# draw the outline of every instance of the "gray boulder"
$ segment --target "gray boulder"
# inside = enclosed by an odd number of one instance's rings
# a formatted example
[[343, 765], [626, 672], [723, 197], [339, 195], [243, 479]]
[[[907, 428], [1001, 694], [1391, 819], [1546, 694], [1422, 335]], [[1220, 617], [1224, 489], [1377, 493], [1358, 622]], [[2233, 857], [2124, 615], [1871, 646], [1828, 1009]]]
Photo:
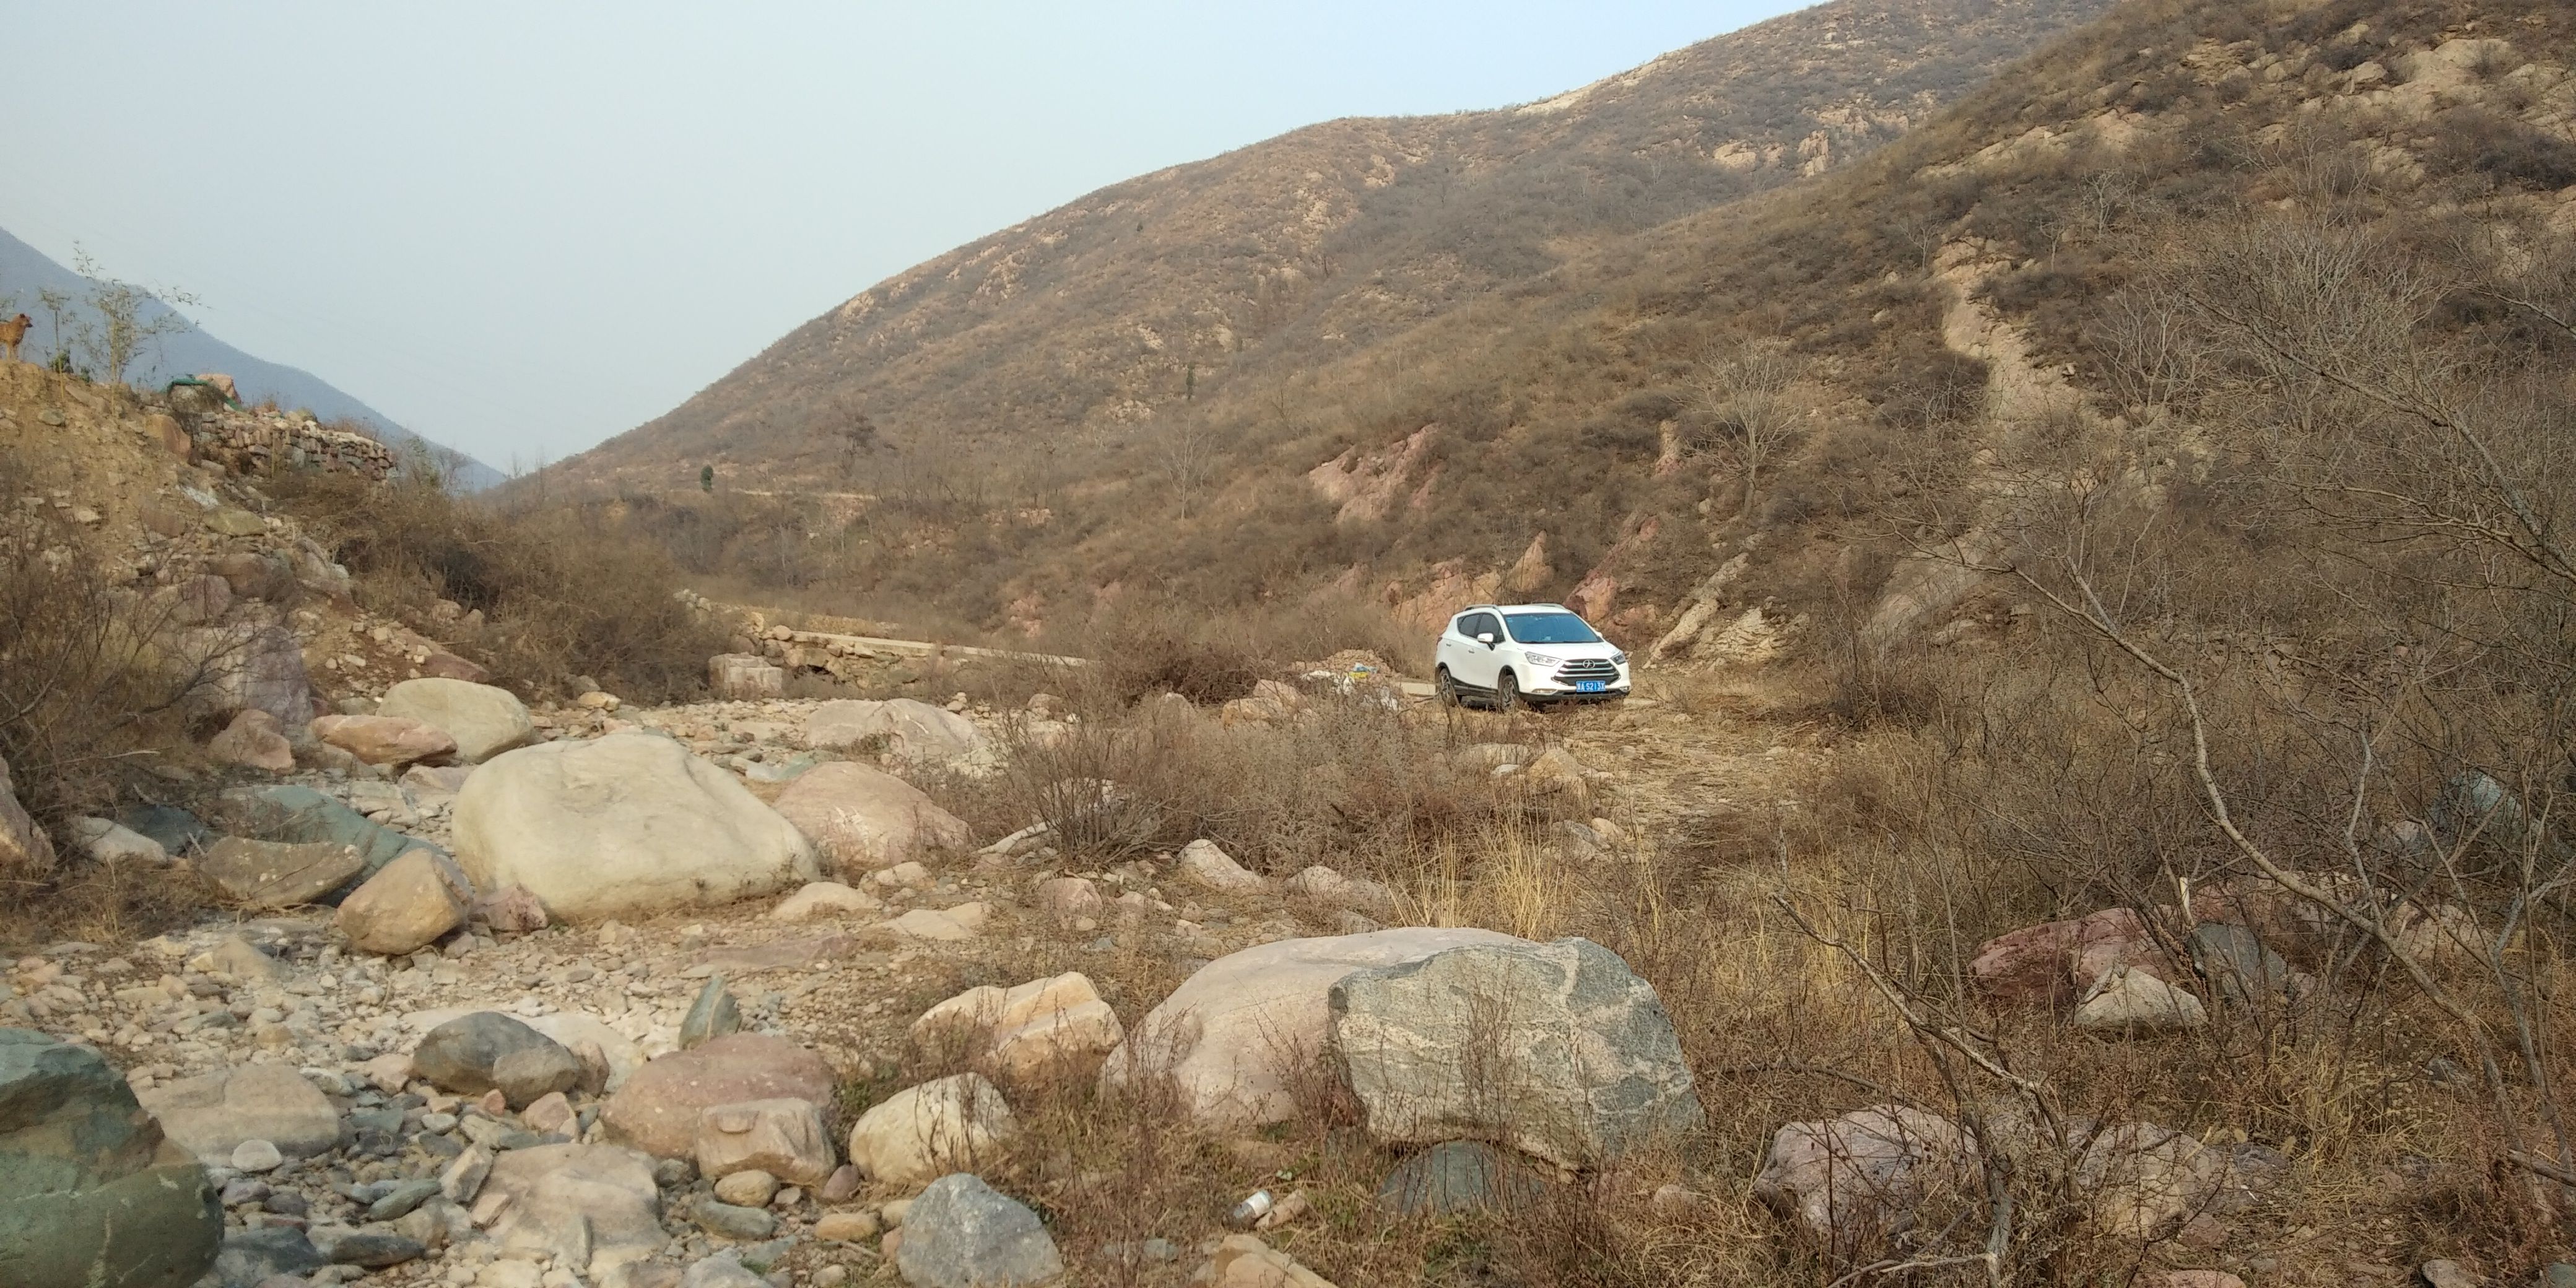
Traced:
[[27, 1030], [0, 1028], [0, 1283], [15, 1288], [188, 1288], [214, 1264], [222, 1235], [222, 1211], [204, 1169], [183, 1149], [165, 1139], [157, 1121], [143, 1112], [128, 1084], [94, 1051]]
[[313, 715], [311, 689], [300, 642], [291, 631], [277, 624], [233, 628], [211, 627], [189, 632], [182, 646], [190, 661], [204, 661], [209, 679], [206, 696], [210, 705], [222, 712], [257, 709], [275, 718], [281, 726], [301, 729]]
[[222, 1288], [256, 1288], [269, 1279], [281, 1276], [300, 1277], [330, 1263], [299, 1228], [288, 1226], [269, 1226], [254, 1230], [237, 1230], [224, 1235], [215, 1263], [215, 1275]]
[[694, 1048], [713, 1038], [740, 1031], [741, 1021], [738, 1003], [727, 988], [724, 974], [711, 975], [683, 1019], [678, 1036], [678, 1043], [682, 1050]]
[[735, 1254], [726, 1253], [704, 1259], [692, 1266], [679, 1280], [679, 1288], [771, 1288], [769, 1282], [746, 1267]]
[[1439, 1143], [1408, 1158], [1391, 1170], [1378, 1189], [1377, 1203], [1388, 1214], [1406, 1217], [1439, 1217], [1465, 1212], [1494, 1210], [1507, 1211], [1526, 1207], [1544, 1195], [1551, 1179], [1529, 1160], [1480, 1141], [1452, 1141]]
[[2281, 996], [2290, 984], [2291, 970], [2284, 958], [2263, 944], [2255, 932], [2245, 926], [2205, 921], [2194, 929], [2186, 943], [2199, 970], [2221, 997], [2240, 1004]]
[[336, 1149], [343, 1140], [343, 1124], [327, 1097], [295, 1070], [277, 1065], [246, 1065], [167, 1083], [138, 1093], [142, 1106], [158, 1118], [169, 1137], [209, 1165], [229, 1165], [235, 1151], [246, 1141], [263, 1140], [272, 1143], [284, 1157], [307, 1157]]
[[226, 792], [219, 802], [214, 818], [225, 830], [239, 835], [281, 842], [343, 845], [355, 849], [361, 861], [360, 872], [330, 894], [345, 892], [404, 853], [418, 848], [445, 859], [446, 851], [429, 842], [374, 823], [335, 798], [308, 787], [284, 784]]
[[1928, 1196], [1969, 1190], [1978, 1174], [1974, 1138], [1944, 1117], [1905, 1106], [1880, 1105], [1830, 1119], [1788, 1123], [1775, 1133], [1764, 1167], [1754, 1180], [1753, 1196], [1780, 1215], [1794, 1221], [1838, 1263], [1874, 1255], [1892, 1239], [1912, 1229]]
[[500, 1088], [513, 1107], [522, 1107], [551, 1092], [568, 1091], [579, 1085], [583, 1069], [579, 1058], [562, 1045], [511, 1016], [483, 1010], [450, 1020], [427, 1033], [413, 1054], [414, 1072], [444, 1089], [472, 1096]]
[[1705, 1120], [1674, 1027], [1651, 986], [1634, 975], [1617, 955], [1585, 939], [1572, 938], [1545, 945], [1475, 945], [1450, 949], [1419, 961], [1352, 972], [1331, 989], [1332, 1045], [1373, 1136], [1382, 1142], [1430, 1144], [1460, 1139], [1493, 1140], [1569, 1168], [1614, 1161], [1654, 1139], [1696, 1132]]
[[384, 1227], [355, 1227], [315, 1226], [308, 1233], [308, 1239], [330, 1263], [380, 1269], [419, 1258], [426, 1251], [420, 1242]]
[[198, 871], [242, 907], [257, 910], [274, 910], [314, 903], [363, 875], [364, 861], [354, 847], [333, 843], [296, 844], [227, 836], [207, 848], [198, 860]]
[[971, 1173], [952, 1173], [931, 1183], [906, 1213], [896, 1263], [903, 1281], [914, 1288], [1021, 1288], [1053, 1282], [1064, 1273], [1064, 1266], [1054, 1242], [1033, 1210], [999, 1193]]

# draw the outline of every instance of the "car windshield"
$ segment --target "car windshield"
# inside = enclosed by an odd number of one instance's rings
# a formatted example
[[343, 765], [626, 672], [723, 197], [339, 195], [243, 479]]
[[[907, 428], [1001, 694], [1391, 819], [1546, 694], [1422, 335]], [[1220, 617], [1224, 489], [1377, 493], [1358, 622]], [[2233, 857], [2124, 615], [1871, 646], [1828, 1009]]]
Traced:
[[1587, 644], [1600, 642], [1600, 637], [1578, 616], [1569, 612], [1508, 614], [1505, 618], [1512, 639], [1522, 644]]

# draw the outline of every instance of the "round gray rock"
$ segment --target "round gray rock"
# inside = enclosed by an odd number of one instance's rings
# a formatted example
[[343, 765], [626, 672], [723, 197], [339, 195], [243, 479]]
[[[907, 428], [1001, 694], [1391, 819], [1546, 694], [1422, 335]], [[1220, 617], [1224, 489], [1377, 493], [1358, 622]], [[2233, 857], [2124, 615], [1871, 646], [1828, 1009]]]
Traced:
[[997, 1192], [971, 1173], [952, 1173], [931, 1183], [905, 1214], [896, 1266], [904, 1282], [916, 1288], [1022, 1288], [1049, 1283], [1064, 1275], [1064, 1265], [1052, 1239], [1033, 1210]]
[[498, 1087], [514, 1107], [522, 1107], [553, 1091], [567, 1091], [579, 1084], [582, 1068], [579, 1058], [565, 1047], [511, 1016], [485, 1010], [462, 1016], [438, 1026], [426, 1035], [413, 1054], [414, 1072], [444, 1089], [473, 1096]]
[[1549, 1181], [1540, 1168], [1524, 1158], [1480, 1141], [1447, 1141], [1409, 1157], [1390, 1171], [1377, 1192], [1380, 1209], [1397, 1216], [1432, 1217], [1484, 1210], [1512, 1210], [1526, 1207], [1543, 1195]]
[[222, 1212], [205, 1171], [187, 1151], [165, 1140], [158, 1122], [143, 1112], [126, 1081], [94, 1051], [27, 1030], [0, 1028], [0, 1284], [38, 1288], [187, 1288], [213, 1265], [222, 1235]]

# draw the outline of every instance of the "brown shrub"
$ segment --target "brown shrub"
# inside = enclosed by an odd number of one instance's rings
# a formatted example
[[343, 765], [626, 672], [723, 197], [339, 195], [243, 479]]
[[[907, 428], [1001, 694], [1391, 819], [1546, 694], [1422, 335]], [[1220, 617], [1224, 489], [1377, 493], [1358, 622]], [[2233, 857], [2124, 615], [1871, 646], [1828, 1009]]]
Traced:
[[[187, 796], [186, 782], [157, 778], [150, 768], [188, 761], [195, 705], [227, 658], [222, 650], [181, 649], [168, 606], [110, 584], [77, 539], [56, 540], [36, 520], [11, 517], [0, 530], [0, 751], [22, 803], [55, 843], [57, 862], [51, 870], [0, 871], [17, 924], [0, 925], [0, 935], [61, 937], [68, 928], [105, 934], [158, 926], [194, 898], [187, 884], [98, 869], [70, 854], [73, 817], [112, 813], [142, 796], [164, 801]], [[15, 477], [13, 463], [0, 458], [0, 478]]]
[[[501, 683], [532, 692], [569, 693], [575, 675], [593, 678], [635, 701], [669, 700], [702, 690], [706, 657], [725, 648], [724, 632], [674, 597], [682, 581], [662, 547], [629, 537], [609, 507], [570, 507], [511, 515], [444, 491], [426, 472], [413, 471], [382, 487], [321, 473], [279, 476], [272, 485], [281, 505], [327, 541], [356, 577], [361, 602], [483, 661]], [[440, 598], [485, 614], [486, 627], [469, 641], [430, 611]]]

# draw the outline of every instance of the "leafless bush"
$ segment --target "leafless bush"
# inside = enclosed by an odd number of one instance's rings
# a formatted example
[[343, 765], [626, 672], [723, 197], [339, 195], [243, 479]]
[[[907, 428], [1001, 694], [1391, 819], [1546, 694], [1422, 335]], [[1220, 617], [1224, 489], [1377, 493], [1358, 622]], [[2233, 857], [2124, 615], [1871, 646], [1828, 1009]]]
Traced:
[[726, 646], [722, 630], [674, 597], [682, 582], [668, 556], [657, 546], [627, 537], [613, 513], [601, 507], [571, 507], [507, 514], [449, 494], [429, 475], [407, 475], [380, 487], [332, 474], [281, 475], [273, 484], [281, 504], [317, 530], [358, 578], [361, 601], [437, 639], [454, 631], [431, 610], [441, 598], [486, 615], [486, 629], [473, 639], [448, 641], [483, 660], [501, 681], [532, 691], [565, 691], [576, 674], [595, 678], [634, 700], [658, 700], [695, 692], [703, 685], [705, 659]]
[[[14, 518], [0, 521], [0, 759], [7, 762], [16, 795], [56, 844], [55, 868], [0, 872], [15, 914], [0, 926], [0, 938], [12, 938], [22, 929], [59, 938], [67, 926], [102, 934], [156, 926], [190, 903], [195, 893], [190, 884], [94, 867], [72, 856], [73, 817], [112, 813], [141, 794], [160, 800], [185, 799], [185, 785], [154, 777], [149, 769], [189, 755], [192, 716], [230, 656], [226, 649], [182, 649], [168, 605], [109, 584], [76, 541], [56, 544], [36, 521]], [[17, 476], [2, 458], [0, 478]]]
[[1695, 408], [1706, 429], [1695, 449], [1722, 459], [1740, 477], [1742, 515], [1752, 513], [1765, 465], [1789, 446], [1805, 422], [1806, 408], [1793, 394], [1805, 368], [1782, 340], [1760, 339], [1704, 356], [1692, 379]]

